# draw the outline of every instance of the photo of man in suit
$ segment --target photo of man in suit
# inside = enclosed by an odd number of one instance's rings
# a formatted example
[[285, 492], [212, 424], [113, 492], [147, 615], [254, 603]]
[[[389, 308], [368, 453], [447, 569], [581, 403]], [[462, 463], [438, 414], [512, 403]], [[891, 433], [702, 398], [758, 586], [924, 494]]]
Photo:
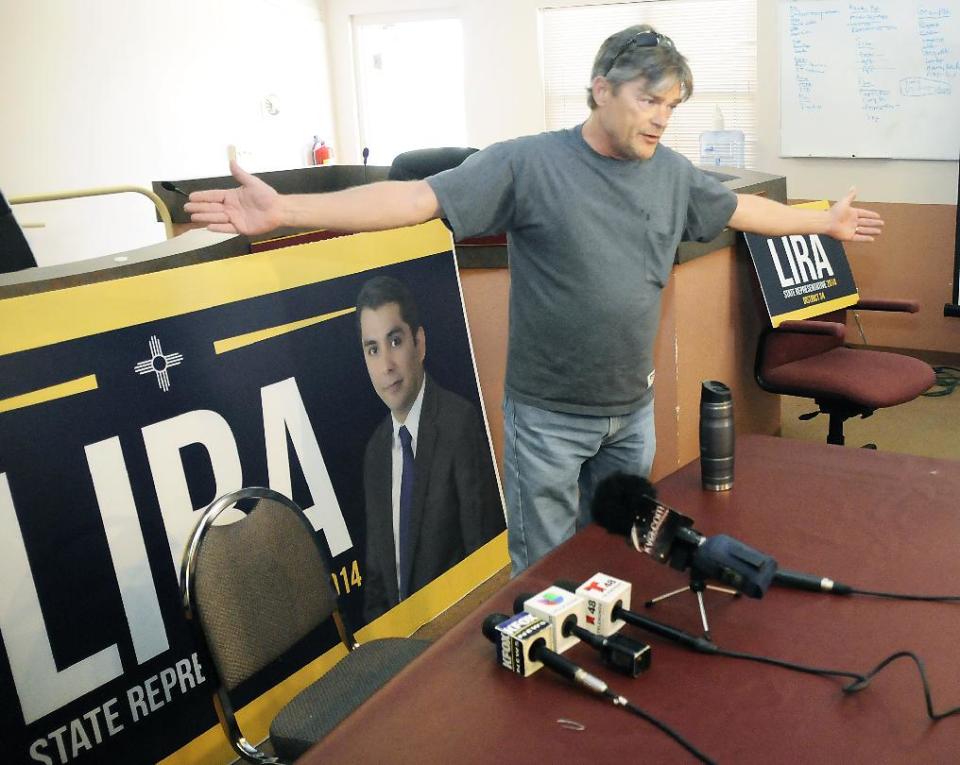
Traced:
[[390, 411], [371, 436], [365, 451], [363, 476], [367, 532], [364, 613], [368, 622], [427, 584], [505, 529], [504, 513], [484, 423], [477, 408], [464, 398], [439, 386], [425, 371], [426, 333], [409, 289], [392, 277], [377, 276], [364, 284], [357, 298], [357, 314], [362, 349], [373, 388]]

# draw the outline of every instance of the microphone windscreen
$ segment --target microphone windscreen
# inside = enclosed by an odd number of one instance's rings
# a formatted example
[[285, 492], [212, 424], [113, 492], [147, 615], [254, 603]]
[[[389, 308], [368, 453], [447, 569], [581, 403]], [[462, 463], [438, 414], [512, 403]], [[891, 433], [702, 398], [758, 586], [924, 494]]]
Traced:
[[603, 480], [597, 485], [591, 504], [592, 520], [611, 533], [628, 536], [636, 520], [649, 508], [656, 495], [656, 490], [647, 479], [639, 475], [620, 472], [615, 472]]
[[507, 615], [500, 613], [492, 613], [485, 618], [482, 624], [482, 632], [486, 638], [492, 642], [499, 642], [499, 637], [496, 627], [501, 624], [509, 618]]
[[555, 586], [568, 592], [575, 593], [579, 585], [570, 580], [561, 579], [554, 582]]

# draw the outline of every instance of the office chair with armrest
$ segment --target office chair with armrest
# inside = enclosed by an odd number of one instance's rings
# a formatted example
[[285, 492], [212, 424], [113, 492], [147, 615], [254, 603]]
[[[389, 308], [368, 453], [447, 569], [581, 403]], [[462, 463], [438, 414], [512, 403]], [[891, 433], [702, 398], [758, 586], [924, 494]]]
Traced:
[[[314, 533], [299, 507], [281, 494], [266, 488], [246, 488], [223, 495], [206, 508], [191, 534], [181, 568], [181, 592], [185, 609], [215, 688], [213, 701], [222, 727], [235, 751], [246, 761], [263, 764], [293, 762], [426, 648], [426, 641], [403, 638], [384, 638], [359, 645], [339, 612], [330, 577]], [[239, 730], [230, 693], [328, 620], [332, 620], [348, 653], [324, 675], [299, 693], [275, 717], [270, 728], [270, 740], [277, 757], [271, 757], [252, 745]], [[246, 515], [231, 523], [214, 524], [220, 513], [235, 506]]]
[[[766, 328], [760, 337], [755, 364], [755, 376], [761, 388], [773, 393], [814, 399], [820, 412], [829, 416], [828, 444], [844, 445], [843, 425], [846, 419], [856, 416], [869, 417], [877, 409], [902, 404], [914, 399], [934, 384], [935, 376], [932, 367], [917, 359], [897, 353], [854, 348], [845, 345], [845, 309], [823, 315], [814, 320], [784, 321], [776, 329]], [[917, 302], [901, 300], [861, 300], [851, 309], [916, 313], [919, 309]]]

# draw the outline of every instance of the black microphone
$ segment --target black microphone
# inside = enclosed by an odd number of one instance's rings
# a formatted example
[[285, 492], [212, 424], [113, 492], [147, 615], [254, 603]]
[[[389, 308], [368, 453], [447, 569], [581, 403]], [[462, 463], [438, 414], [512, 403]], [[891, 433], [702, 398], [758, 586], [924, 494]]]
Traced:
[[370, 151], [368, 147], [363, 147], [362, 152], [363, 165], [366, 166], [367, 164]]
[[482, 623], [482, 634], [497, 645], [497, 654], [500, 664], [507, 669], [525, 676], [536, 670], [524, 671], [525, 659], [547, 667], [607, 699], [616, 706], [624, 708], [649, 722], [668, 735], [701, 761], [712, 765], [712, 761], [683, 738], [671, 728], [642, 710], [623, 696], [611, 690], [603, 680], [592, 675], [549, 648], [548, 643], [552, 636], [547, 622], [525, 611], [511, 617], [498, 613], [489, 614]]
[[[557, 580], [556, 587], [575, 592], [588, 600], [588, 607], [592, 606], [600, 622], [607, 623], [619, 620], [703, 653], [718, 653], [718, 647], [711, 641], [657, 621], [623, 607], [620, 601], [612, 602], [608, 599], [592, 595], [591, 588], [596, 577], [580, 585], [568, 580]], [[607, 581], [611, 581], [613, 577], [606, 577]]]
[[163, 189], [179, 194], [185, 197], [189, 198], [189, 193], [177, 186], [171, 182], [167, 181], [161, 181], [160, 184]]
[[609, 695], [607, 683], [554, 651], [548, 645], [549, 623], [523, 611], [511, 617], [500, 613], [489, 614], [482, 623], [482, 633], [497, 646], [498, 661], [504, 668], [526, 677], [544, 666], [599, 695]]
[[616, 607], [613, 612], [615, 617], [621, 619], [632, 626], [648, 631], [702, 653], [717, 653], [720, 648], [711, 641], [704, 637], [694, 635], [683, 630], [656, 621], [636, 612], [625, 609], [621, 607]]
[[626, 536], [637, 551], [647, 554], [662, 563], [667, 562], [677, 570], [691, 569], [691, 573], [701, 578], [713, 578], [752, 598], [761, 598], [772, 582], [778, 564], [773, 558], [729, 536], [719, 535], [708, 538], [693, 528], [693, 520], [657, 500], [654, 486], [641, 476], [617, 472], [599, 482], [590, 507], [594, 521], [612, 533]]
[[775, 584], [791, 588], [817, 592], [824, 592], [839, 595], [849, 595], [853, 593], [853, 587], [849, 585], [828, 578], [785, 569], [778, 569], [774, 577]]
[[522, 593], [514, 600], [514, 613], [525, 611], [549, 622], [560, 632], [561, 637], [579, 639], [599, 652], [603, 663], [620, 673], [635, 677], [650, 667], [651, 659], [650, 646], [620, 634], [606, 636], [595, 633], [581, 626], [578, 622], [581, 615], [585, 613], [585, 601], [566, 588], [552, 587], [538, 594]]
[[656, 501], [656, 488], [645, 478], [635, 474], [617, 472], [602, 480], [597, 486], [591, 505], [592, 519], [609, 532], [627, 537], [637, 550], [653, 557], [662, 563], [669, 562], [672, 567], [682, 570], [688, 567], [696, 550], [707, 538], [692, 528], [693, 520]]

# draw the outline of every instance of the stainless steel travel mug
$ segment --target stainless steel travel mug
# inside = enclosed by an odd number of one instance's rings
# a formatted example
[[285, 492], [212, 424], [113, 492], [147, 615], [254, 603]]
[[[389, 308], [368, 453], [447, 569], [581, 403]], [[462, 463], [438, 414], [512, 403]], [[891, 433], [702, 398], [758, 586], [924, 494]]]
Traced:
[[719, 381], [704, 381], [701, 390], [699, 432], [702, 486], [705, 490], [722, 491], [732, 489], [734, 476], [734, 450], [735, 440], [732, 396], [729, 387]]

